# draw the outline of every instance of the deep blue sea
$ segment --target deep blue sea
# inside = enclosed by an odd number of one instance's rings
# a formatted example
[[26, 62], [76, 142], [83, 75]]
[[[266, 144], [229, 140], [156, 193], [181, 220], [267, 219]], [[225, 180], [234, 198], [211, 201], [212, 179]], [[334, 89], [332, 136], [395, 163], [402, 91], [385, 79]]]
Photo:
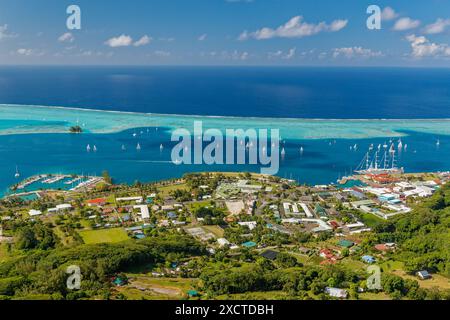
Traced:
[[0, 67], [0, 103], [74, 107], [124, 111], [198, 115], [277, 117], [306, 118], [450, 118], [450, 69], [362, 68], [268, 68], [249, 67], [243, 68], [221, 67], [36, 67]]
[[[302, 68], [128, 67], [0, 67], [0, 103], [58, 106], [123, 111], [170, 114], [232, 116], [352, 119], [411, 119], [450, 118], [450, 69]], [[136, 151], [136, 140], [131, 136], [135, 129], [112, 134], [37, 134], [0, 136], [0, 194], [16, 181], [13, 176], [18, 165], [23, 178], [40, 173], [59, 173], [98, 174], [107, 169], [117, 182], [151, 181], [180, 176], [185, 172], [212, 171], [259, 171], [259, 167], [245, 166], [176, 166], [170, 162], [169, 133], [163, 129], [143, 128], [144, 134], [138, 138], [143, 150]], [[286, 158], [282, 161], [279, 176], [294, 179], [302, 183], [319, 184], [334, 182], [341, 176], [351, 173], [362, 159], [370, 144], [383, 144], [388, 138], [357, 140], [294, 140], [285, 142]], [[450, 136], [440, 136], [440, 146], [436, 146], [436, 136], [417, 132], [408, 132], [409, 136], [401, 140], [410, 147], [400, 155], [399, 162], [408, 172], [450, 170]], [[86, 144], [97, 145], [97, 153], [86, 153]], [[358, 151], [349, 150], [356, 142], [359, 146]], [[158, 146], [162, 143], [167, 146], [161, 153]], [[304, 146], [303, 156], [299, 152], [299, 146]], [[120, 150], [121, 145], [126, 145], [127, 151]], [[2, 125], [0, 113], [0, 130]]]

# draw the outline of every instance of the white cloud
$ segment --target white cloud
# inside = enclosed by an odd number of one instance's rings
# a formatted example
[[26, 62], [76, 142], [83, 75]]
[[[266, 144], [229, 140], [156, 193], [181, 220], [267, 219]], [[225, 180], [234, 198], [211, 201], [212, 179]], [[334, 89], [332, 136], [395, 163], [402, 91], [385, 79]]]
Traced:
[[382, 20], [389, 21], [394, 19], [398, 17], [399, 16], [395, 11], [394, 9], [388, 6], [383, 9], [381, 16]]
[[331, 32], [335, 32], [339, 31], [344, 28], [345, 28], [348, 23], [348, 20], [336, 20], [332, 22], [330, 26], [330, 30]]
[[296, 48], [291, 48], [286, 53], [281, 50], [280, 50], [273, 52], [269, 52], [268, 54], [268, 58], [271, 59], [277, 58], [281, 59], [285, 59], [288, 60], [293, 58], [296, 54]]
[[356, 46], [354, 47], [350, 47], [336, 48], [334, 49], [332, 54], [334, 58], [344, 57], [349, 59], [354, 58], [364, 58], [381, 57], [383, 56], [382, 52], [378, 51], [373, 51], [370, 49]]
[[410, 30], [418, 27], [421, 23], [419, 20], [414, 20], [408, 17], [405, 17], [398, 20], [397, 20], [393, 28], [393, 30], [397, 31], [401, 31]]
[[238, 38], [241, 41], [251, 38], [259, 40], [269, 39], [278, 37], [283, 38], [299, 38], [314, 35], [324, 31], [333, 32], [339, 31], [346, 27], [348, 20], [336, 20], [329, 24], [322, 22], [315, 24], [304, 22], [302, 16], [295, 16], [283, 25], [282, 25], [275, 29], [265, 27], [254, 32], [243, 31]]
[[66, 33], [65, 33], [58, 38], [58, 41], [61, 42], [67, 42], [72, 43], [75, 39], [73, 35], [71, 34], [73, 33], [68, 32]]
[[430, 24], [425, 27], [424, 32], [426, 34], [438, 34], [444, 32], [447, 27], [450, 26], [450, 19], [444, 19], [438, 18], [435, 23]]
[[17, 52], [19, 55], [26, 56], [31, 56], [33, 54], [33, 50], [31, 49], [30, 49], [21, 48], [17, 50]]
[[158, 50], [154, 52], [154, 56], [155, 55], [159, 57], [167, 57], [171, 56], [171, 52], [159, 50]]
[[13, 52], [10, 54], [17, 54], [21, 56], [25, 56], [27, 57], [31, 56], [35, 56], [39, 57], [45, 55], [45, 52], [40, 50], [36, 50], [24, 48], [21, 48], [16, 51], [17, 52]]
[[415, 58], [432, 57], [450, 57], [450, 49], [449, 45], [444, 43], [438, 44], [431, 42], [425, 37], [423, 36], [410, 35], [405, 38], [410, 43], [412, 50], [411, 56]]
[[2, 25], [0, 25], [0, 40], [6, 39], [7, 38], [11, 38], [16, 36], [15, 34], [9, 33], [8, 29], [8, 25], [6, 24]]
[[149, 44], [152, 40], [152, 38], [147, 35], [145, 35], [142, 37], [137, 41], [133, 44], [136, 47], [144, 46]]
[[105, 44], [113, 48], [120, 47], [126, 47], [132, 45], [133, 41], [133, 40], [130, 36], [122, 34], [122, 35], [118, 37], [114, 37], [106, 41]]
[[243, 61], [248, 59], [249, 57], [249, 53], [245, 51], [246, 52], [240, 52], [236, 50], [234, 50], [231, 55], [231, 59], [234, 60], [241, 60]]
[[286, 56], [285, 55], [285, 59], [289, 59], [288, 60], [294, 57], [296, 53], [296, 48], [291, 48], [288, 52]]
[[203, 41], [207, 39], [207, 34], [203, 34], [198, 37], [198, 41]]

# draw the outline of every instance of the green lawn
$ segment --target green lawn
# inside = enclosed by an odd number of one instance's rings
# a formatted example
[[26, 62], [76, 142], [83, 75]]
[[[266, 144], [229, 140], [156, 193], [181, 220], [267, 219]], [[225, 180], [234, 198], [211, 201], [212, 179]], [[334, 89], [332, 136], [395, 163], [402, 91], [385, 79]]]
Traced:
[[218, 238], [222, 238], [224, 235], [224, 230], [221, 228], [217, 226], [202, 226], [202, 228], [208, 232], [209, 232], [213, 234]]
[[104, 229], [98, 230], [80, 231], [79, 233], [83, 240], [86, 244], [109, 243], [114, 243], [124, 241], [130, 239], [124, 229], [120, 228], [116, 228], [114, 229]]
[[372, 214], [366, 213], [362, 214], [361, 213], [362, 222], [365, 223], [368, 227], [372, 228], [381, 222], [382, 222], [386, 221]]
[[9, 254], [7, 252], [6, 244], [2, 244], [4, 243], [0, 244], [0, 263], [5, 261], [9, 258]]
[[167, 196], [170, 195], [171, 192], [177, 190], [188, 190], [188, 188], [186, 184], [175, 184], [171, 185], [159, 187], [158, 188], [158, 192], [162, 194], [163, 196]]

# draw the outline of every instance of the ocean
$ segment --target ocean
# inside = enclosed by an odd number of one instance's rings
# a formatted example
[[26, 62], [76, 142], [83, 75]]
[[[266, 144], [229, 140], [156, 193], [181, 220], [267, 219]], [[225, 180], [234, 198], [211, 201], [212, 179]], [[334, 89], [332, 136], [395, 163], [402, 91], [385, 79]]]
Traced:
[[[286, 155], [282, 162], [278, 176], [294, 179], [301, 183], [320, 184], [335, 182], [341, 176], [351, 173], [358, 165], [372, 143], [376, 146], [392, 139], [396, 145], [399, 139], [409, 147], [399, 155], [399, 163], [407, 172], [430, 171], [445, 171], [450, 169], [450, 69], [304, 68], [136, 67], [0, 67], [0, 194], [6, 192], [8, 187], [17, 182], [14, 176], [17, 165], [23, 178], [40, 173], [99, 174], [106, 169], [117, 182], [152, 181], [182, 176], [185, 172], [214, 171], [260, 171], [256, 166], [227, 166], [185, 165], [177, 166], [170, 161], [170, 133], [174, 128], [192, 126], [193, 120], [202, 120], [207, 128], [280, 128]], [[85, 133], [81, 135], [67, 134], [68, 127], [82, 123]], [[87, 144], [97, 146], [98, 152], [86, 153]], [[55, 106], [64, 108], [48, 108], [40, 106]], [[143, 148], [136, 151], [137, 142]], [[303, 155], [299, 151], [300, 146], [304, 148]], [[357, 143], [357, 150], [350, 150]], [[160, 144], [166, 146], [161, 152]]]

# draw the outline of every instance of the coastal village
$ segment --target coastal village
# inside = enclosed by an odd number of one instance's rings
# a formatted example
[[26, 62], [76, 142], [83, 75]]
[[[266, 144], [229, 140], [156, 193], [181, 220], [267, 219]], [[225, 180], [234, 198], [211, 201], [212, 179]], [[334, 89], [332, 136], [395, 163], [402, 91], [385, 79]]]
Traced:
[[[13, 245], [15, 240], [12, 230], [8, 226], [15, 221], [41, 221], [51, 226], [64, 245], [69, 246], [75, 243], [93, 244], [104, 243], [119, 243], [128, 239], [144, 239], [156, 233], [177, 233], [187, 235], [203, 243], [211, 256], [221, 251], [232, 257], [247, 252], [252, 252], [267, 260], [274, 261], [281, 255], [288, 254], [304, 264], [325, 265], [343, 264], [362, 270], [372, 264], [389, 264], [389, 254], [398, 248], [394, 241], [376, 243], [371, 249], [363, 245], [365, 237], [377, 223], [390, 220], [401, 215], [408, 215], [416, 203], [431, 197], [450, 180], [450, 172], [412, 174], [364, 174], [347, 177], [338, 184], [310, 186], [299, 185], [296, 181], [249, 173], [215, 173], [187, 174], [183, 178], [147, 184], [137, 182], [132, 186], [114, 184], [107, 173], [100, 177], [90, 177], [59, 175], [41, 175], [29, 178], [14, 187], [15, 193], [4, 198], [0, 204], [0, 246]], [[156, 279], [180, 278], [191, 261], [185, 260], [157, 266], [147, 271], [148, 277]], [[140, 275], [127, 275], [127, 280], [114, 279], [118, 292], [146, 292], [147, 288]], [[200, 289], [188, 286], [182, 289], [152, 286], [153, 293], [174, 298], [199, 296]], [[327, 286], [323, 293], [332, 298], [349, 298], [348, 290]], [[422, 282], [430, 276], [427, 270], [420, 270], [414, 277]], [[24, 190], [37, 182], [41, 187], [30, 192]], [[51, 188], [57, 183], [64, 188]]]

